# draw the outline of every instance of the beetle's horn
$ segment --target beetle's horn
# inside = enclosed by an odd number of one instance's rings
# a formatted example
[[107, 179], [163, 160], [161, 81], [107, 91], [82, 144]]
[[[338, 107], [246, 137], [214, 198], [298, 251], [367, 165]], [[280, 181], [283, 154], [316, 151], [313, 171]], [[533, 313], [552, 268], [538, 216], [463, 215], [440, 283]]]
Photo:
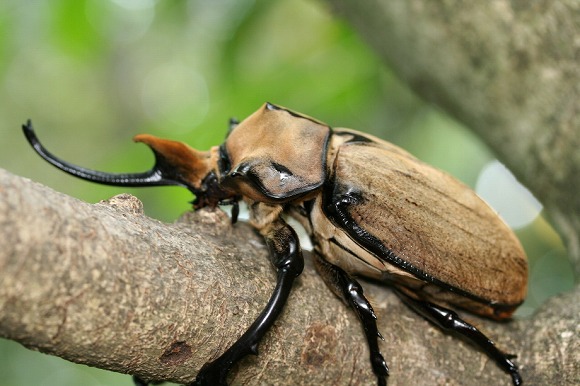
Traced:
[[59, 169], [76, 177], [101, 184], [119, 186], [155, 186], [180, 185], [195, 191], [199, 186], [198, 181], [209, 172], [209, 152], [200, 152], [184, 144], [179, 142], [160, 139], [150, 135], [138, 135], [133, 139], [137, 142], [143, 142], [150, 146], [155, 155], [155, 165], [151, 170], [140, 173], [126, 173], [120, 174], [108, 173], [84, 168], [64, 161], [50, 153], [39, 141], [34, 131], [31, 121], [29, 120], [22, 127], [27, 140], [38, 154], [45, 160]]

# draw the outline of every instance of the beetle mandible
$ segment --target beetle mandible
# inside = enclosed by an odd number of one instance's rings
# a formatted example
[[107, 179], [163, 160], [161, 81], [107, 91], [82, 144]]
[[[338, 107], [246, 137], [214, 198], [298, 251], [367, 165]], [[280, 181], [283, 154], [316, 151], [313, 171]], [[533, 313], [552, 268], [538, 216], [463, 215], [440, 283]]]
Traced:
[[[277, 270], [277, 284], [268, 303], [256, 320], [236, 342], [217, 359], [204, 365], [197, 375], [195, 385], [226, 385], [229, 370], [246, 355], [257, 353], [258, 344], [279, 315], [288, 299], [294, 280], [300, 275], [304, 264], [297, 234], [284, 220], [284, 215], [291, 215], [302, 224], [312, 240], [314, 265], [329, 288], [354, 310], [363, 327], [370, 352], [371, 365], [380, 385], [386, 385], [388, 367], [379, 349], [376, 316], [355, 276], [378, 280], [392, 286], [401, 299], [415, 311], [441, 328], [458, 333], [475, 344], [511, 376], [514, 386], [523, 384], [518, 369], [509, 355], [499, 350], [491, 340], [449, 308], [454, 306], [483, 316], [499, 320], [507, 320], [524, 300], [527, 286], [527, 259], [518, 239], [497, 214], [470, 189], [452, 177], [420, 161], [401, 148], [373, 136], [348, 129], [331, 127], [317, 120], [267, 102], [258, 110], [240, 123], [231, 119], [229, 132], [224, 143], [205, 152], [198, 151], [185, 144], [148, 135], [137, 135], [134, 141], [146, 143], [156, 155], [152, 170], [143, 173], [110, 174], [77, 167], [54, 156], [39, 143], [29, 120], [23, 127], [26, 137], [38, 154], [58, 168], [75, 176], [98, 183], [120, 186], [146, 186], [179, 185], [187, 188], [195, 195], [194, 208], [232, 204], [232, 222], [236, 222], [239, 200], [245, 201], [250, 211], [250, 222], [264, 238], [269, 249], [271, 261]], [[148, 384], [135, 376], [136, 385]]]

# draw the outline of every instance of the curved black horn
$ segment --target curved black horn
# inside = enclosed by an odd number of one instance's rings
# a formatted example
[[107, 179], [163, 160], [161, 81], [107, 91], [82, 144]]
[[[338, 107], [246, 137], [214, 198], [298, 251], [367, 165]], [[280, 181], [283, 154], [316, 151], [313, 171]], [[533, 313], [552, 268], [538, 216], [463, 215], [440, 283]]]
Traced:
[[126, 173], [118, 174], [102, 172], [81, 167], [67, 162], [55, 156], [47, 150], [39, 141], [34, 130], [30, 119], [22, 127], [24, 133], [28, 141], [35, 151], [45, 160], [59, 169], [76, 177], [101, 184], [117, 186], [131, 186], [136, 187], [151, 186], [184, 185], [184, 184], [171, 178], [163, 169], [163, 162], [159, 162], [158, 155], [154, 151], [156, 159], [155, 165], [151, 170], [140, 173]]

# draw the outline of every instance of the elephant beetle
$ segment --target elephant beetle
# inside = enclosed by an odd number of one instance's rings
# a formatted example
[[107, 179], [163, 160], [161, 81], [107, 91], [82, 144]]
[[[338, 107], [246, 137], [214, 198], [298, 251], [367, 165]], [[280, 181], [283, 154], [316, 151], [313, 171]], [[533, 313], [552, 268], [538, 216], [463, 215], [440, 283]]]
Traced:
[[[375, 313], [355, 277], [364, 277], [387, 283], [410, 308], [444, 330], [455, 332], [475, 344], [511, 376], [514, 385], [521, 385], [522, 381], [512, 356], [500, 351], [490, 339], [447, 307], [454, 307], [497, 320], [507, 320], [524, 300], [527, 286], [527, 258], [517, 238], [495, 212], [470, 189], [449, 175], [423, 163], [401, 148], [373, 136], [345, 128], [333, 128], [313, 118], [266, 102], [261, 108], [240, 123], [232, 119], [225, 143], [203, 153], [184, 144], [147, 135], [137, 135], [134, 141], [146, 143], [155, 154], [155, 164], [149, 172], [128, 174], [110, 174], [78, 167], [53, 156], [39, 142], [29, 121], [23, 127], [27, 139], [40, 156], [61, 170], [86, 180], [115, 186], [146, 186], [181, 185], [195, 194], [194, 208], [233, 205], [232, 222], [236, 221], [239, 201], [243, 200], [249, 208], [251, 225], [263, 236], [268, 247], [271, 261], [277, 270], [277, 284], [264, 310], [238, 340], [217, 359], [204, 365], [197, 375], [195, 385], [227, 385], [227, 374], [233, 366], [248, 354], [257, 354], [257, 346], [283, 309], [295, 280], [303, 270], [304, 262], [297, 234], [284, 220], [285, 216], [295, 217], [312, 239], [314, 265], [328, 287], [354, 311], [362, 325], [370, 351], [370, 361], [379, 386], [386, 385], [388, 367], [379, 349], [378, 340], [382, 338], [377, 329]], [[136, 385], [148, 384], [135, 377]]]

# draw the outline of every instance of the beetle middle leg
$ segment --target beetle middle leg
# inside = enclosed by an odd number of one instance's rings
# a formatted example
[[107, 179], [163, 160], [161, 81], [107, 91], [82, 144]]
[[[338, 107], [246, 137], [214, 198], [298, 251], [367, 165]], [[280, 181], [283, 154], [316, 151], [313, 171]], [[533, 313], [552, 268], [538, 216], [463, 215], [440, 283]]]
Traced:
[[192, 385], [197, 386], [227, 386], [227, 374], [233, 366], [248, 354], [258, 355], [258, 344], [280, 314], [288, 298], [295, 279], [299, 276], [303, 269], [304, 262], [297, 235], [293, 229], [284, 222], [280, 217], [270, 222], [266, 223], [260, 231], [264, 237], [270, 252], [271, 263], [277, 268], [277, 284], [266, 306], [254, 322], [242, 336], [227, 350], [217, 359], [204, 365], [198, 374], [196, 380]]
[[406, 294], [400, 290], [395, 291], [403, 301], [413, 310], [443, 330], [454, 332], [464, 337], [476, 345], [482, 350], [502, 368], [506, 373], [510, 374], [514, 385], [518, 386], [522, 384], [522, 379], [518, 371], [518, 367], [512, 361], [513, 356], [505, 353], [498, 349], [494, 342], [485, 335], [474, 326], [468, 323], [459, 317], [457, 313], [449, 309], [437, 305], [427, 301], [416, 299]]
[[314, 264], [317, 271], [331, 290], [342, 300], [353, 309], [363, 326], [370, 352], [370, 358], [373, 371], [377, 377], [379, 386], [385, 386], [389, 370], [387, 365], [378, 347], [378, 338], [383, 338], [378, 331], [376, 323], [376, 316], [372, 307], [364, 295], [362, 286], [353, 278], [341, 268], [332, 264], [325, 260], [314, 250], [313, 255]]

